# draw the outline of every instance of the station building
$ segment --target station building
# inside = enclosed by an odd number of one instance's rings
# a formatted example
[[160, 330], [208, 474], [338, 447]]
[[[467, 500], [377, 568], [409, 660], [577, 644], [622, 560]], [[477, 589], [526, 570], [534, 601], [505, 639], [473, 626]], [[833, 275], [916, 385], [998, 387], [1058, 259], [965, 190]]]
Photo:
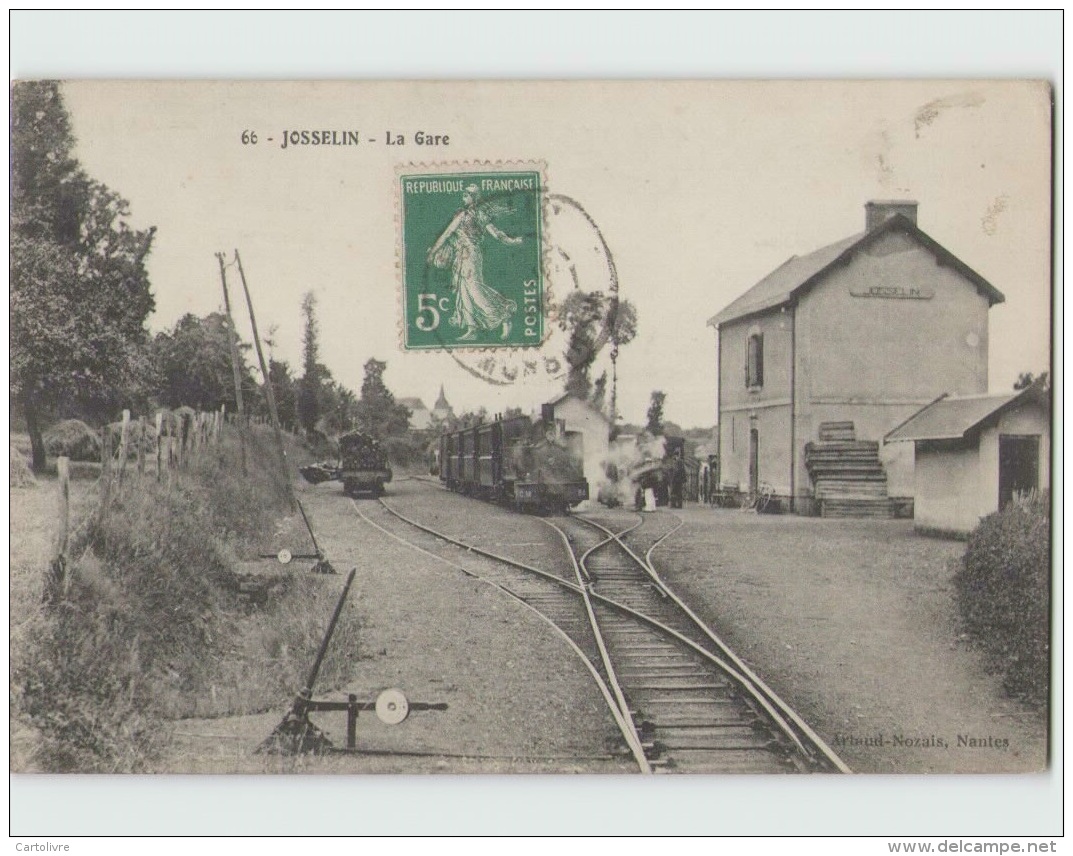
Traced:
[[988, 389], [988, 311], [1005, 298], [993, 285], [919, 228], [915, 201], [897, 200], [866, 203], [864, 231], [805, 255], [790, 258], [708, 321], [718, 332], [718, 389], [720, 485], [744, 493], [770, 486], [782, 508], [806, 514], [888, 516], [895, 507], [912, 507], [914, 456], [907, 444], [884, 444], [884, 435], [941, 395], [980, 395]]

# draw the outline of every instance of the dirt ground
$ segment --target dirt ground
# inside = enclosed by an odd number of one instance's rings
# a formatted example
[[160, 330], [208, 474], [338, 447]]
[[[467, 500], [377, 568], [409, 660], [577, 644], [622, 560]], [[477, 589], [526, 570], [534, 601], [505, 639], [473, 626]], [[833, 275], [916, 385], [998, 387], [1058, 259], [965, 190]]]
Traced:
[[[166, 764], [168, 772], [451, 773], [579, 773], [636, 772], [590, 674], [543, 620], [505, 594], [395, 540], [363, 521], [356, 509], [388, 527], [390, 520], [374, 500], [344, 498], [338, 482], [303, 489], [302, 498], [322, 548], [341, 576], [354, 567], [358, 571], [347, 603], [360, 614], [362, 626], [358, 669], [351, 684], [329, 697], [343, 699], [348, 692], [371, 702], [384, 688], [399, 687], [411, 701], [447, 702], [447, 711], [414, 712], [401, 725], [386, 727], [371, 712], [358, 717], [358, 746], [369, 754], [290, 759], [250, 754], [278, 723], [289, 702], [282, 698], [280, 711], [260, 716], [179, 722], [176, 745]], [[345, 714], [331, 713], [312, 716], [337, 747], [345, 744]], [[393, 502], [429, 490], [415, 482], [399, 481], [392, 486]], [[452, 560], [465, 565], [464, 556]]]
[[795, 708], [856, 772], [885, 773], [1042, 771], [1047, 765], [1046, 717], [1005, 696], [998, 678], [986, 672], [982, 656], [965, 641], [958, 625], [952, 578], [965, 544], [916, 535], [911, 520], [838, 520], [747, 514], [692, 505], [676, 512], [686, 525], [655, 551], [652, 560], [663, 577], [782, 698]]
[[[1004, 696], [998, 679], [985, 671], [982, 659], [960, 636], [951, 580], [963, 543], [918, 537], [909, 521], [846, 521], [755, 515], [690, 506], [678, 512], [686, 525], [655, 552], [654, 561], [666, 580], [856, 771], [878, 773], [1035, 771], [1046, 768], [1046, 725], [1041, 715]], [[345, 499], [338, 483], [304, 487], [301, 494], [325, 552], [342, 576], [353, 567], [358, 571], [348, 604], [363, 622], [354, 680], [332, 698], [352, 692], [369, 701], [386, 687], [399, 687], [412, 701], [448, 702], [445, 712], [414, 712], [401, 726], [385, 727], [371, 714], [361, 715], [358, 745], [374, 754], [297, 759], [255, 755], [252, 750], [275, 728], [290, 702], [280, 698], [279, 710], [256, 716], [178, 721], [174, 745], [162, 772], [265, 772], [356, 773], [635, 772], [590, 675], [553, 631], [513, 598], [379, 532], [359, 516], [357, 509], [388, 527], [390, 521], [375, 501]], [[427, 482], [400, 479], [391, 485], [388, 502], [449, 533], [535, 564], [559, 559], [562, 544], [542, 521], [453, 495]], [[51, 537], [55, 486], [48, 482], [12, 492], [12, 592], [33, 590], [21, 576], [40, 568]], [[344, 715], [338, 712], [314, 717], [338, 746], [344, 743]], [[12, 630], [17, 636], [20, 611], [32, 604], [12, 602]], [[265, 545], [307, 552], [305, 543]], [[287, 524], [278, 532], [282, 540], [297, 537]], [[466, 565], [461, 549], [453, 560]]]

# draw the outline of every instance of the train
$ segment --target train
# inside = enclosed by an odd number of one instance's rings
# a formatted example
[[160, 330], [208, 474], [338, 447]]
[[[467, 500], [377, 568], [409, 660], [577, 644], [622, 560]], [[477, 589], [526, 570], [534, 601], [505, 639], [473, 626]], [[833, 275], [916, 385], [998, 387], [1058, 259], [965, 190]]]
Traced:
[[299, 472], [309, 483], [316, 484], [334, 480], [342, 480], [344, 495], [355, 496], [364, 491], [378, 497], [384, 493], [384, 485], [392, 480], [393, 473], [388, 463], [388, 456], [380, 442], [368, 434], [358, 431], [351, 431], [338, 438], [340, 457], [337, 462], [319, 462], [300, 468]]
[[498, 417], [492, 421], [441, 435], [438, 459], [439, 477], [446, 487], [453, 491], [508, 505], [522, 512], [543, 513], [564, 512], [589, 498], [589, 485], [583, 474], [584, 448], [581, 432], [566, 431], [563, 420], [517, 416], [505, 419]]
[[338, 477], [342, 482], [344, 494], [354, 496], [362, 492], [370, 493], [376, 498], [384, 493], [384, 485], [392, 480], [393, 473], [389, 465], [387, 452], [378, 440], [361, 431], [351, 431], [339, 437], [340, 463]]

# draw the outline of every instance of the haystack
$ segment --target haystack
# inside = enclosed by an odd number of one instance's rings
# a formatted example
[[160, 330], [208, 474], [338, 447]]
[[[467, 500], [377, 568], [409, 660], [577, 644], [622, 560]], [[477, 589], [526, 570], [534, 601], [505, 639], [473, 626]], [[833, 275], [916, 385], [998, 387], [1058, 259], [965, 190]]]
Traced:
[[67, 456], [73, 461], [99, 461], [101, 453], [101, 442], [98, 433], [80, 420], [71, 419], [62, 421], [51, 427], [44, 434], [44, 440], [47, 453], [51, 457]]
[[15, 488], [34, 487], [37, 483], [29, 462], [15, 446], [11, 444], [10, 448], [9, 479], [9, 488]]

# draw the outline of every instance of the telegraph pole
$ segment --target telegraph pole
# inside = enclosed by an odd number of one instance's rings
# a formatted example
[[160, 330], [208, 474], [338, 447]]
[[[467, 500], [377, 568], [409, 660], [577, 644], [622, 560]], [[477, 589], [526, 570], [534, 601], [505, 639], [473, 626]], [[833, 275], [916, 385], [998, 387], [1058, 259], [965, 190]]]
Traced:
[[295, 499], [279, 422], [275, 398], [268, 367], [265, 360], [256, 322], [252, 301], [237, 248], [235, 254], [235, 260], [243, 287], [250, 317], [254, 341], [264, 381], [267, 401], [272, 422], [281, 469], [287, 488], [292, 510], [295, 504]]
[[230, 329], [230, 350], [237, 406], [237, 420], [240, 443], [241, 467], [243, 476], [248, 475], [246, 444], [244, 426], [244, 407], [241, 383], [241, 374], [236, 331], [231, 309], [225, 271], [224, 253], [215, 253], [219, 263], [226, 313]]

